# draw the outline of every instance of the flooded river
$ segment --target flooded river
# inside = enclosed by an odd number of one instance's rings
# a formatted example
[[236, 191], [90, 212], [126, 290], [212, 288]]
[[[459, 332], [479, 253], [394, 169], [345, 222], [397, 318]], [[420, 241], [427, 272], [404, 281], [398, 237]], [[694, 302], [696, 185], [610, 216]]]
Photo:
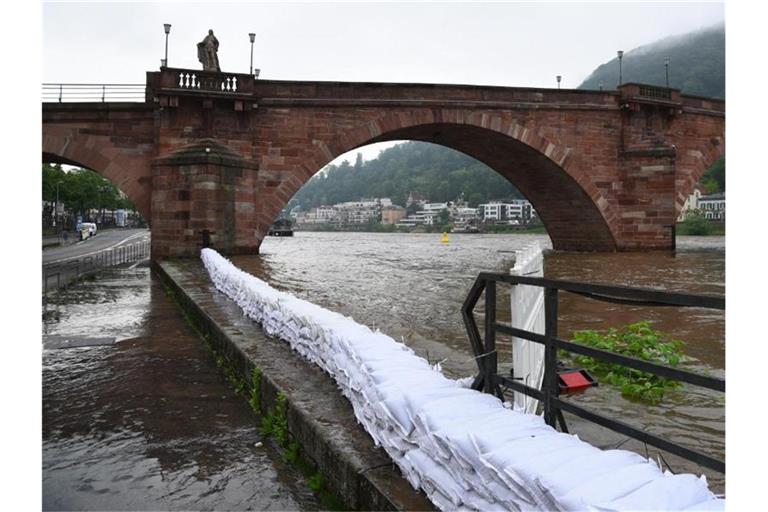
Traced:
[[255, 417], [242, 397], [236, 396], [220, 375], [210, 355], [148, 268], [101, 271], [97, 280], [84, 282], [64, 293], [58, 311], [50, 307], [43, 324], [43, 510], [311, 510], [320, 507], [304, 479], [282, 461], [270, 442], [260, 438]]
[[[219, 374], [210, 356], [147, 267], [108, 271], [65, 292], [58, 310], [45, 316], [43, 328], [43, 505], [45, 510], [172, 510], [203, 509], [312, 510], [320, 507], [303, 478], [284, 463], [258, 432], [256, 420], [243, 399], [235, 395]], [[537, 239], [548, 247], [546, 235], [452, 235], [449, 244], [440, 244], [440, 234], [298, 233], [292, 238], [268, 238], [260, 256], [234, 257], [235, 263], [284, 290], [350, 316], [407, 343], [432, 362], [441, 361], [446, 373], [458, 377], [476, 372], [458, 310], [478, 271], [509, 271], [514, 251]], [[544, 272], [550, 277], [652, 287], [699, 293], [724, 294], [724, 246], [722, 238], [680, 238], [678, 254], [567, 254], [548, 252]], [[717, 394], [686, 386], [655, 407], [630, 402], [609, 386], [600, 386], [575, 398], [581, 403], [717, 457], [724, 456], [724, 400]], [[724, 376], [724, 319], [721, 313], [609, 305], [561, 294], [559, 331], [564, 337], [575, 329], [603, 327], [646, 319], [684, 341], [694, 369]], [[570, 430], [598, 446], [629, 448], [645, 454], [644, 445], [568, 416]], [[674, 470], [701, 473], [699, 468], [667, 454], [662, 461]], [[724, 492], [724, 476], [706, 470], [713, 491]], [[499, 339], [500, 366], [508, 367], [509, 341]], [[497, 314], [502, 321], [509, 318], [509, 303], [500, 292]], [[648, 455], [657, 458], [657, 452], [649, 448]]]
[[[262, 244], [262, 255], [234, 257], [235, 264], [279, 288], [375, 327], [404, 342], [432, 362], [440, 361], [445, 372], [458, 378], [475, 372], [459, 308], [479, 271], [508, 271], [514, 260], [514, 252], [535, 240], [550, 248], [549, 238], [544, 235], [452, 235], [448, 244], [440, 244], [440, 234], [325, 233], [297, 232], [294, 238], [269, 238]], [[720, 295], [725, 293], [725, 249], [722, 237], [680, 237], [676, 256], [666, 253], [582, 254], [547, 252], [544, 273], [548, 277], [625, 285], [663, 288], [674, 291]], [[659, 405], [652, 406], [626, 401], [614, 387], [603, 386], [589, 390], [574, 399], [589, 407], [718, 458], [724, 457], [724, 398], [721, 394], [688, 385], [672, 393]], [[725, 376], [724, 313], [715, 311], [621, 306], [597, 302], [563, 293], [560, 300], [559, 331], [564, 338], [576, 329], [599, 329], [647, 319], [653, 321], [654, 327], [686, 342], [684, 352], [692, 358], [688, 368], [718, 376]], [[619, 446], [645, 453], [646, 447], [635, 441], [567, 415], [571, 431], [604, 448]], [[705, 472], [714, 491], [723, 493], [725, 477], [649, 447], [647, 453], [675, 471]], [[510, 341], [502, 339], [498, 341], [501, 367], [509, 367]], [[500, 293], [497, 315], [502, 322], [510, 318], [509, 301]]]

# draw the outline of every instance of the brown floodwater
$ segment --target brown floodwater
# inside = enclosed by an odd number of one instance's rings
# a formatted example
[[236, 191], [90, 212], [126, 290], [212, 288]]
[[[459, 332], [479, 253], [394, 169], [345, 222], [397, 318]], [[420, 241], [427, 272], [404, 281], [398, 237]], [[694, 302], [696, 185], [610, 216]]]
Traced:
[[[236, 256], [232, 262], [285, 291], [344, 314], [402, 341], [432, 362], [440, 362], [446, 374], [461, 378], [476, 372], [459, 309], [479, 271], [508, 271], [514, 261], [514, 251], [534, 241], [551, 248], [547, 235], [451, 235], [449, 244], [440, 244], [440, 234], [333, 233], [297, 232], [293, 238], [269, 238], [263, 243], [261, 256]], [[725, 291], [725, 249], [723, 237], [678, 237], [678, 253], [630, 253], [602, 254], [546, 252], [545, 276], [600, 283], [660, 288], [681, 292], [723, 295]], [[722, 394], [687, 385], [667, 395], [661, 404], [653, 406], [628, 401], [612, 386], [593, 388], [572, 399], [585, 406], [721, 459], [725, 454], [725, 402]], [[560, 300], [559, 329], [562, 338], [579, 329], [601, 329], [649, 319], [655, 327], [685, 342], [684, 351], [689, 358], [688, 369], [725, 377], [724, 312], [694, 309], [633, 307], [602, 303], [563, 293]], [[724, 476], [585, 422], [567, 415], [570, 430], [586, 440], [604, 448], [623, 447], [647, 454], [677, 472], [705, 473], [714, 492], [724, 493]], [[500, 367], [509, 368], [510, 342], [502, 338], [498, 341]], [[510, 317], [508, 297], [500, 290], [497, 315], [502, 321]], [[482, 312], [482, 302], [475, 310]]]
[[235, 394], [219, 373], [211, 356], [148, 268], [103, 270], [94, 281], [86, 281], [62, 293], [59, 308], [49, 307], [43, 322], [43, 454], [42, 485], [44, 510], [315, 510], [321, 507], [302, 476], [282, 460], [270, 441], [261, 437], [256, 419], [243, 398]]

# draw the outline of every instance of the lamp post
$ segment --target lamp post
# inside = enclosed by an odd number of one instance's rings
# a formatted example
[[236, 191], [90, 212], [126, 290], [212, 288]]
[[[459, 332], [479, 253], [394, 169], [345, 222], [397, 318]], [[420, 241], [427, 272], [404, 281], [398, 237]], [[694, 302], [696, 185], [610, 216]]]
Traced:
[[255, 33], [248, 33], [251, 45], [250, 56], [250, 70], [249, 74], [253, 75], [253, 50], [255, 38]]
[[603, 91], [604, 84], [602, 80], [599, 83], [599, 90], [602, 91]]
[[167, 67], [168, 63], [168, 37], [170, 32], [171, 26], [171, 24], [165, 23], [164, 26], [164, 31], [166, 36], [165, 39], [165, 57], [163, 61], [163, 67]]
[[666, 57], [664, 62], [665, 68], [665, 75], [666, 87], [669, 88], [669, 69], [670, 59]]
[[58, 206], [59, 200], [59, 186], [61, 182], [57, 180], [56, 185], [56, 198], [54, 212], [53, 223], [53, 227], [56, 227], [57, 225]]
[[619, 65], [619, 86], [621, 86], [623, 82], [622, 73], [622, 63], [623, 53], [625, 53], [621, 50], [618, 50], [617, 53]]
[[561, 75], [557, 75], [556, 78], [557, 84], [557, 88], [560, 89], [560, 86], [562, 77]]

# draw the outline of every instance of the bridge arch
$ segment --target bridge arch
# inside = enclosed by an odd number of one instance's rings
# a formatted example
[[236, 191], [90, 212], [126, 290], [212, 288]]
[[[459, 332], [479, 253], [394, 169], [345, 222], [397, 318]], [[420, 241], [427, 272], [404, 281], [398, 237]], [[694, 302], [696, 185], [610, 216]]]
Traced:
[[73, 165], [91, 170], [110, 181], [129, 198], [146, 221], [150, 223], [152, 185], [151, 162], [155, 152], [152, 111], [140, 106], [132, 106], [124, 111], [115, 107], [102, 111], [102, 106], [92, 107], [93, 112], [86, 115], [79, 113], [65, 104], [44, 111], [42, 146], [42, 162]]
[[[484, 163], [509, 180], [530, 200], [546, 227], [555, 249], [613, 251], [617, 249], [616, 235], [613, 220], [617, 218], [615, 208], [603, 195], [588, 176], [574, 163], [573, 150], [539, 135], [535, 128], [523, 125], [496, 114], [455, 110], [432, 110], [427, 113], [405, 112], [391, 113], [344, 131], [334, 139], [326, 141], [315, 139], [303, 155], [301, 179], [293, 178], [284, 181], [275, 193], [278, 199], [274, 204], [287, 202], [316, 172], [338, 156], [367, 144], [392, 140], [414, 140], [439, 144], [462, 152]], [[280, 207], [269, 213], [272, 218], [278, 214]]]

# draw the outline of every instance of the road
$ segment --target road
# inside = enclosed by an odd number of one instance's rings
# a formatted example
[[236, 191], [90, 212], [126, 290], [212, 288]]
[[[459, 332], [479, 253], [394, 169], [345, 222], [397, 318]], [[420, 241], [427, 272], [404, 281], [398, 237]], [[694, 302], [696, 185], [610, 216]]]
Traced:
[[94, 254], [104, 250], [142, 241], [148, 241], [150, 237], [150, 231], [144, 227], [140, 229], [115, 229], [102, 231], [98, 232], [96, 236], [68, 246], [48, 249], [43, 251], [43, 266], [50, 265], [56, 263], [61, 263]]

